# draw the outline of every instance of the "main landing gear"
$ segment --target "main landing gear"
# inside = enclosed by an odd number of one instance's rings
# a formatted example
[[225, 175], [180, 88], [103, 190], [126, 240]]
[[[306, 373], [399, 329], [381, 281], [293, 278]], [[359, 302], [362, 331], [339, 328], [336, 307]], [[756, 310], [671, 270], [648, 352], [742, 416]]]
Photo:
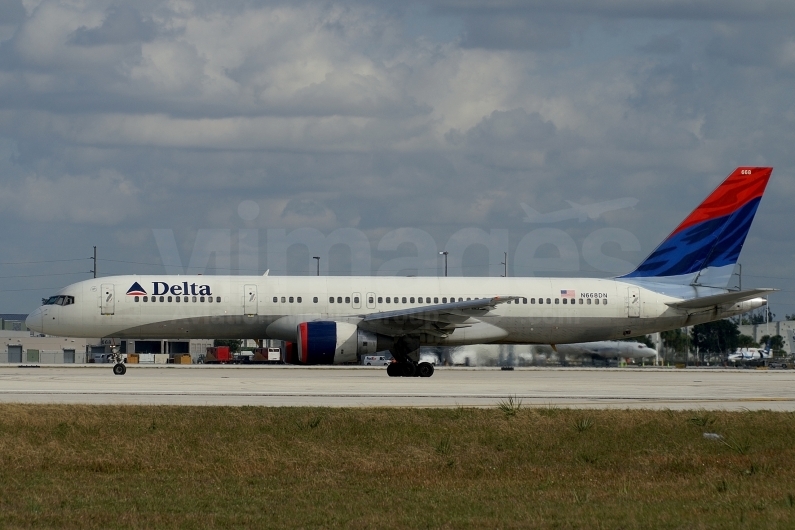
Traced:
[[387, 374], [391, 377], [429, 377], [433, 375], [434, 371], [434, 365], [427, 362], [415, 363], [411, 360], [406, 362], [398, 362], [388, 365], [387, 370]]

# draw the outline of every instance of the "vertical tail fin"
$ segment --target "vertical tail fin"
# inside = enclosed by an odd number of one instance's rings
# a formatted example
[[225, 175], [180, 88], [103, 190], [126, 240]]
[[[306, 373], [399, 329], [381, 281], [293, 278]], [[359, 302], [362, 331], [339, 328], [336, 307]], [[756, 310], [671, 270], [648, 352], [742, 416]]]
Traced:
[[695, 284], [716, 287], [726, 287], [730, 279], [773, 168], [765, 167], [739, 167], [725, 180], [632, 272], [620, 277], [684, 285]]

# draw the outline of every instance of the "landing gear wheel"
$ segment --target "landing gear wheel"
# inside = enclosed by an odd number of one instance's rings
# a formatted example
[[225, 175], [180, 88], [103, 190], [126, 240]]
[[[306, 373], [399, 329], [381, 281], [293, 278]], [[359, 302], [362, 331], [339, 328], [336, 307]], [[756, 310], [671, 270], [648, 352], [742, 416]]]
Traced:
[[387, 375], [391, 377], [397, 377], [400, 375], [399, 372], [399, 364], [395, 363], [392, 363], [387, 366]]
[[123, 363], [118, 363], [113, 366], [113, 373], [116, 375], [124, 375], [126, 372], [126, 367]]
[[400, 369], [400, 375], [404, 377], [413, 377], [415, 374], [416, 368], [414, 364], [410, 362], [399, 363]]
[[434, 372], [434, 368], [433, 364], [427, 362], [423, 362], [418, 365], [417, 370], [417, 375], [420, 377], [428, 377], [432, 376]]

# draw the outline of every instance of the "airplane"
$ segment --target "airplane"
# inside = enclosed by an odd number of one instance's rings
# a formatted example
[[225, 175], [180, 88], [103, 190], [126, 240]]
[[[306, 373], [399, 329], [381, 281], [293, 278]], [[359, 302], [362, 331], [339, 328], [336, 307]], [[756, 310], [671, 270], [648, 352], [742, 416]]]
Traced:
[[[775, 289], [731, 290], [727, 288], [750, 226], [773, 169], [768, 167], [739, 167], [707, 197], [633, 272], [614, 278], [547, 278], [379, 277], [143, 275], [110, 276], [82, 281], [65, 287], [30, 314], [25, 322], [29, 329], [50, 335], [131, 339], [156, 336], [163, 338], [255, 338], [288, 341], [296, 345], [292, 361], [301, 364], [337, 364], [356, 361], [359, 357], [388, 349], [396, 361], [387, 368], [388, 376], [432, 376], [433, 365], [419, 358], [420, 346], [450, 346], [474, 344], [560, 344], [618, 339], [688, 326], [741, 314], [765, 305], [763, 295]], [[113, 372], [124, 375], [126, 367], [117, 361]]]
[[588, 358], [594, 360], [623, 359], [629, 359], [640, 360], [645, 358], [655, 357], [658, 351], [642, 343], [631, 341], [596, 341], [591, 342], [557, 345], [556, 349], [559, 356], [568, 357]]
[[633, 207], [638, 203], [638, 199], [626, 197], [587, 205], [578, 204], [571, 201], [566, 201], [571, 207], [571, 208], [543, 214], [524, 203], [519, 203], [527, 216], [524, 221], [528, 223], [548, 224], [560, 222], [572, 219], [578, 219], [580, 223], [584, 222], [589, 219], [594, 221], [603, 214], [612, 211]]
[[[502, 351], [503, 346], [493, 345], [481, 345], [476, 347], [466, 346], [458, 348], [451, 352], [449, 357], [453, 364], [466, 364], [466, 358], [472, 365], [498, 365], [506, 361], [509, 365], [518, 360], [528, 363], [555, 356], [564, 361], [573, 358], [583, 358], [591, 360], [626, 359], [640, 360], [658, 355], [656, 350], [636, 341], [596, 341], [591, 342], [564, 344], [557, 344], [554, 350], [548, 345], [537, 345], [523, 349], [517, 349], [510, 352]], [[435, 352], [423, 351], [422, 356], [438, 364], [441, 356]]]
[[733, 363], [756, 362], [772, 358], [772, 351], [769, 340], [766, 344], [765, 348], [737, 348], [735, 352], [726, 357], [728, 361]]

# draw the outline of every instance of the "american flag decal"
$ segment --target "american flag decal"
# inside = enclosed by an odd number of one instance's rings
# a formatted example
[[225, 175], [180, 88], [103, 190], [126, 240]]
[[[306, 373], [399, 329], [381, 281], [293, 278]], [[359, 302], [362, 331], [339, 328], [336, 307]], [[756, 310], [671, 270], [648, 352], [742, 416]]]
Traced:
[[564, 298], [575, 298], [575, 291], [573, 290], [561, 290], [561, 297]]

